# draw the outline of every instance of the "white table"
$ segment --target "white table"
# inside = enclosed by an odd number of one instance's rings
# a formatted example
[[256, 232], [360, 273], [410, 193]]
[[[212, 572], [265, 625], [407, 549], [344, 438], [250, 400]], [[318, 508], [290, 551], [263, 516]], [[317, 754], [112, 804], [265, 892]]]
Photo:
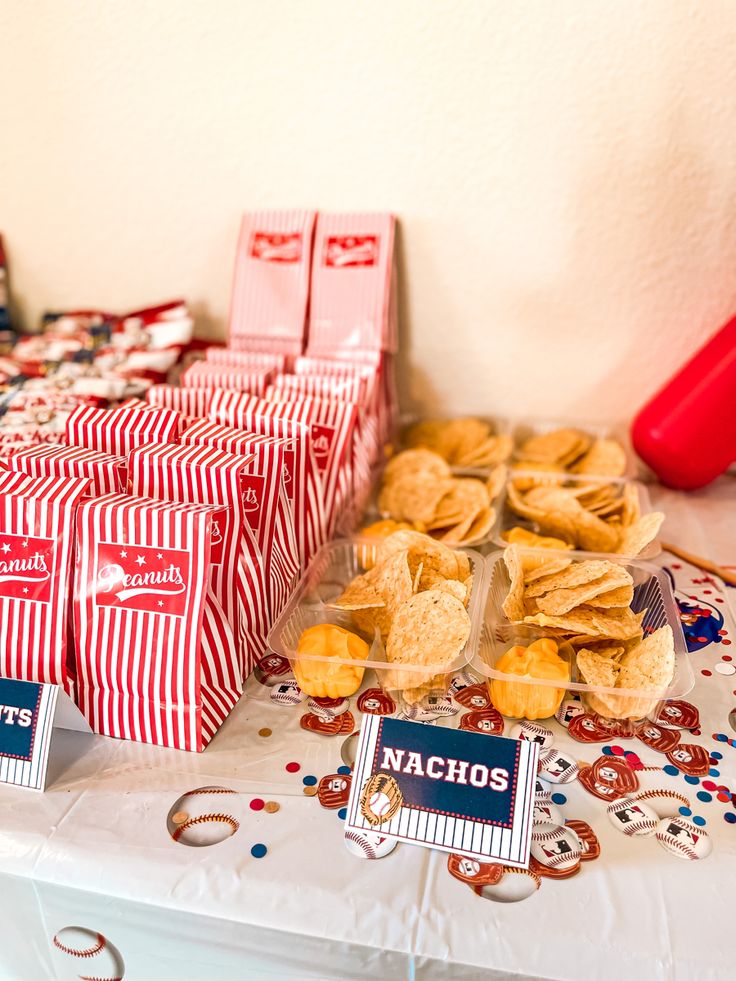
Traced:
[[[66, 977], [49, 941], [60, 928], [77, 924], [100, 932], [116, 945], [125, 960], [126, 978], [162, 981], [207, 978], [471, 978], [688, 979], [732, 978], [736, 951], [731, 906], [736, 870], [736, 825], [724, 821], [733, 804], [694, 801], [699, 786], [687, 786], [682, 775], [661, 775], [660, 783], [686, 792], [714, 842], [713, 854], [703, 862], [677, 861], [651, 839], [628, 839], [609, 826], [604, 805], [576, 783], [565, 787], [564, 815], [589, 821], [601, 840], [602, 857], [568, 881], [543, 880], [541, 889], [524, 903], [505, 905], [482, 899], [446, 872], [447, 855], [403, 844], [382, 861], [361, 861], [344, 851], [340, 818], [303, 794], [303, 776], [331, 773], [339, 766], [342, 737], [327, 738], [299, 728], [300, 709], [272, 704], [267, 689], [250, 679], [248, 693], [206, 752], [198, 756], [97, 737], [64, 732], [60, 749], [66, 768], [45, 794], [0, 787], [0, 907], [5, 925], [0, 946], [0, 978], [9, 981]], [[736, 480], [726, 477], [708, 490], [688, 497], [653, 487], [654, 501], [669, 513], [664, 537], [725, 564], [736, 563]], [[212, 847], [194, 848], [173, 842], [166, 829], [167, 814], [180, 793], [206, 784], [233, 787], [240, 826], [236, 835]], [[736, 704], [736, 680], [713, 670], [729, 648], [715, 643], [692, 655], [697, 681], [690, 698], [701, 710], [702, 734], [693, 740], [724, 754], [716, 782], [736, 791], [736, 748], [712, 740], [715, 732], [732, 735], [727, 714]], [[736, 629], [728, 592], [719, 581], [692, 584], [704, 574], [682, 563], [676, 574], [680, 590], [719, 605], [730, 640]], [[577, 760], [593, 761], [602, 747], [576, 743], [554, 722], [558, 746], [573, 749]], [[626, 743], [646, 764], [662, 766], [664, 759], [635, 740]], [[278, 813], [250, 810], [255, 797], [280, 803]], [[255, 842], [268, 846], [264, 858], [251, 857]], [[285, 771], [290, 760], [301, 764], [298, 774]], [[264, 726], [274, 730], [270, 738], [257, 735]]]

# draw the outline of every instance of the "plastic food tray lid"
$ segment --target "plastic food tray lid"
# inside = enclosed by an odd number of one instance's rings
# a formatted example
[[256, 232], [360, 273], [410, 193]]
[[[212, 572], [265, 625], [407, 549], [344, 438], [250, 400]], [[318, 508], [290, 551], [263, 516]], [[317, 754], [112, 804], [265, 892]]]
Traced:
[[[672, 627], [675, 653], [675, 669], [672, 681], [665, 689], [644, 691], [595, 686], [572, 680], [567, 682], [509, 674], [497, 671], [494, 666], [501, 654], [517, 643], [527, 645], [537, 638], [550, 636], [559, 643], [564, 643], [541, 627], [507, 619], [501, 608], [510, 588], [510, 578], [501, 551], [487, 556], [487, 590], [485, 614], [476, 656], [471, 661], [472, 668], [487, 678], [561, 688], [577, 692], [656, 700], [682, 697], [693, 688], [694, 678], [678, 609], [668, 574], [656, 566], [638, 560], [592, 552], [548, 550], [550, 557], [569, 557], [575, 561], [608, 560], [624, 566], [633, 577], [634, 593], [631, 608], [636, 613], [647, 610], [641, 626], [645, 635], [666, 625]], [[540, 550], [521, 549], [538, 555]]]
[[363, 561], [374, 562], [381, 541], [373, 537], [353, 536], [326, 544], [314, 556], [286, 606], [272, 628], [267, 641], [272, 650], [292, 660], [319, 661], [377, 670], [390, 668], [392, 672], [414, 672], [441, 673], [459, 670], [467, 665], [476, 652], [484, 612], [486, 568], [483, 558], [471, 549], [461, 549], [469, 558], [473, 580], [468, 609], [471, 625], [470, 635], [464, 649], [451, 664], [400, 664], [387, 661], [384, 646], [378, 634], [373, 640], [369, 656], [364, 660], [297, 653], [297, 646], [302, 632], [309, 627], [325, 623], [332, 623], [354, 632], [370, 641], [353, 623], [350, 611], [342, 611], [331, 605], [353, 578], [366, 571]]

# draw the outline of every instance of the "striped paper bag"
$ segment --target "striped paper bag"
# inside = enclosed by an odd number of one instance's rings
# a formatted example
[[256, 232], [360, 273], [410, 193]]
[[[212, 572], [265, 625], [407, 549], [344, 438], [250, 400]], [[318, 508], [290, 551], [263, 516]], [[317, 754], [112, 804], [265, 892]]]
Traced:
[[308, 397], [289, 390], [278, 390], [270, 386], [266, 394], [266, 399], [279, 405], [274, 414], [308, 424], [315, 458], [322, 482], [329, 537], [333, 535], [336, 527], [344, 525], [347, 509], [352, 512], [356, 497], [355, 473], [356, 461], [360, 478], [364, 482], [368, 474], [367, 463], [364, 457], [359, 420], [359, 407], [352, 403]]
[[89, 480], [88, 494], [91, 498], [124, 491], [126, 482], [127, 462], [124, 458], [114, 456], [81, 447], [69, 446], [37, 445], [19, 449], [8, 459], [7, 468], [34, 477], [68, 477], [85, 478]]
[[74, 690], [74, 665], [68, 649], [72, 546], [74, 535], [74, 518], [78, 504], [89, 488], [86, 479], [42, 477], [33, 478], [21, 473], [1, 473], [0, 478], [0, 676], [60, 685], [71, 695]]
[[217, 388], [234, 390], [262, 396], [273, 374], [272, 370], [267, 368], [248, 368], [214, 364], [204, 361], [196, 361], [181, 374], [180, 382], [183, 388], [201, 388], [208, 389]]
[[358, 214], [320, 214], [317, 218], [311, 276], [311, 287], [307, 353], [311, 355], [352, 358], [366, 351], [396, 351], [394, 251], [395, 219], [391, 214], [362, 213]]
[[209, 416], [213, 422], [246, 430], [255, 434], [290, 440], [292, 446], [284, 455], [283, 475], [287, 493], [291, 505], [302, 570], [306, 567], [312, 556], [329, 539], [325, 508], [323, 486], [312, 445], [310, 427], [307, 423], [286, 418], [278, 403], [269, 402], [256, 397], [222, 390], [214, 392]]
[[137, 448], [129, 456], [129, 491], [136, 496], [188, 503], [216, 505], [222, 509], [212, 519], [212, 545], [210, 559], [210, 573], [213, 592], [224, 611], [236, 640], [238, 663], [243, 679], [247, 678], [255, 662], [265, 652], [267, 636], [271, 621], [263, 556], [242, 510], [242, 484], [247, 468], [247, 458], [205, 445], [163, 444]]
[[296, 211], [263, 211], [246, 213], [242, 221], [236, 256], [229, 327], [230, 344], [234, 349], [241, 343], [246, 349], [285, 354], [298, 354], [302, 352], [309, 288], [311, 251], [315, 212]]
[[152, 405], [164, 407], [178, 411], [183, 417], [204, 418], [208, 416], [214, 388], [181, 388], [177, 386], [167, 384], [151, 385], [146, 394], [147, 401]]
[[78, 705], [96, 733], [190, 751], [202, 752], [237, 702], [243, 689], [233, 635], [226, 617], [209, 584], [212, 524], [220, 509], [203, 505], [172, 503], [124, 495], [111, 495], [81, 504], [77, 517], [77, 563], [74, 596], [74, 622], [78, 669]]
[[241, 454], [245, 459], [245, 473], [241, 476], [242, 502], [244, 514], [255, 536], [263, 557], [268, 585], [271, 616], [273, 620], [280, 614], [294, 587], [299, 571], [299, 554], [291, 506], [283, 477], [290, 472], [284, 465], [288, 453], [291, 460], [294, 454], [293, 441], [258, 435], [201, 419], [195, 423], [182, 434], [181, 443], [207, 445], [236, 454]]
[[125, 456], [136, 446], [144, 444], [174, 442], [178, 439], [181, 418], [178, 412], [163, 408], [151, 409], [130, 405], [111, 410], [80, 407], [70, 414], [66, 427], [66, 443], [71, 446], [80, 446], [118, 456]]
[[212, 346], [205, 349], [205, 359], [208, 363], [248, 369], [256, 368], [264, 368], [279, 372], [285, 371], [288, 359], [286, 355], [273, 353], [249, 351], [238, 351], [228, 347]]

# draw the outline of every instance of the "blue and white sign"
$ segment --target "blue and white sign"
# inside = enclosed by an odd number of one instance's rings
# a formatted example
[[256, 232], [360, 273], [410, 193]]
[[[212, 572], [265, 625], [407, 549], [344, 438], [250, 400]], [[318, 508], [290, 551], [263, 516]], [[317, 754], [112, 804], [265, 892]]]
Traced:
[[376, 716], [367, 716], [360, 734], [345, 828], [361, 831], [373, 830], [384, 836], [475, 858], [525, 868], [529, 862], [533, 801], [539, 748], [535, 743]]
[[89, 727], [76, 708], [58, 686], [0, 678], [0, 782], [31, 789], [43, 790], [46, 783], [50, 748], [54, 726], [89, 731]]

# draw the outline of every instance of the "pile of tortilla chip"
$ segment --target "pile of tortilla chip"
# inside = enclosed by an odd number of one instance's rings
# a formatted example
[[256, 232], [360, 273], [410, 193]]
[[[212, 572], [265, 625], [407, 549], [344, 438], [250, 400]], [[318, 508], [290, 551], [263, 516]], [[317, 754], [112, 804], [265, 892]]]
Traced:
[[579, 549], [636, 556], [656, 538], [664, 518], [663, 512], [651, 512], [641, 516], [637, 486], [632, 483], [612, 483], [551, 478], [538, 482], [531, 478], [515, 476], [507, 485], [507, 506], [515, 514], [534, 523], [539, 533], [555, 537]]
[[408, 428], [403, 437], [403, 445], [407, 448], [424, 448], [435, 452], [451, 465], [458, 467], [479, 468], [492, 467], [504, 462], [510, 457], [513, 447], [513, 441], [510, 435], [496, 435], [491, 423], [471, 417], [446, 421], [430, 420], [418, 423]]
[[650, 712], [674, 675], [674, 638], [670, 627], [663, 627], [644, 638], [641, 625], [646, 610], [635, 614], [630, 607], [633, 597], [633, 578], [624, 565], [606, 560], [576, 561], [569, 557], [524, 551], [510, 544], [503, 556], [510, 578], [510, 589], [501, 607], [509, 620], [543, 628], [546, 634], [568, 643], [577, 651], [577, 669], [582, 682], [600, 687], [659, 692], [655, 699], [609, 694], [587, 693], [585, 697], [592, 710], [611, 718], [640, 718]]
[[402, 692], [405, 701], [412, 704], [443, 683], [442, 669], [449, 668], [464, 648], [470, 633], [470, 618], [466, 608], [472, 591], [473, 577], [468, 555], [452, 549], [419, 532], [402, 530], [390, 535], [376, 544], [370, 568], [353, 579], [331, 606], [350, 613], [357, 627], [372, 636], [378, 630], [385, 644], [387, 661], [396, 664], [417, 666], [417, 671], [402, 670], [386, 671], [382, 680], [384, 687]]
[[485, 480], [469, 477], [453, 476], [448, 463], [437, 453], [424, 449], [411, 449], [398, 454], [390, 460], [384, 472], [377, 506], [382, 514], [398, 522], [409, 522], [418, 530], [426, 532], [439, 541], [457, 545], [471, 544], [485, 538], [494, 524], [496, 513], [491, 504], [505, 483], [506, 469], [504, 465], [497, 466]]
[[577, 429], [561, 428], [552, 431], [531, 436], [523, 441], [516, 451], [514, 468], [524, 470], [534, 470], [614, 477], [623, 476], [626, 470], [626, 453], [620, 442], [614, 438], [596, 439]]

